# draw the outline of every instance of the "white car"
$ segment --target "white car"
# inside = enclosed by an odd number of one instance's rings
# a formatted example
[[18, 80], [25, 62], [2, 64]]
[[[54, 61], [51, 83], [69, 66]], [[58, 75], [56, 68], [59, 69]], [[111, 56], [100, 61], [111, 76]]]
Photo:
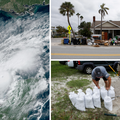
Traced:
[[68, 67], [71, 67], [76, 68], [77, 66], [77, 61], [69, 60], [67, 63]]

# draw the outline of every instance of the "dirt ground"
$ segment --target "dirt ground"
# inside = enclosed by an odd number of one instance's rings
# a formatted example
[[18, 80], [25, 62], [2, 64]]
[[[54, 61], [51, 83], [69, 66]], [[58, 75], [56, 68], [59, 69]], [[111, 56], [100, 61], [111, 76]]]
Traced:
[[[115, 91], [115, 96], [119, 96], [120, 94], [120, 78], [116, 76], [117, 77], [111, 77], [111, 82], [112, 80], [111, 84], [112, 88], [113, 86]], [[113, 105], [113, 110], [111, 111], [110, 112], [114, 114], [120, 115], [120, 97], [117, 97], [112, 101]], [[103, 80], [101, 79], [99, 82], [100, 87], [104, 86], [105, 85]], [[92, 83], [90, 86], [93, 88], [94, 84]]]
[[[75, 80], [75, 77], [78, 78], [76, 76], [69, 76], [71, 77], [69, 77], [64, 81], [65, 80], [61, 81], [52, 81], [51, 84], [51, 104], [53, 104], [57, 101], [55, 101], [55, 95], [56, 97], [55, 93], [57, 93], [54, 91], [58, 91], [63, 93], [64, 95], [64, 91], [62, 91], [62, 88], [66, 88], [69, 90], [67, 91], [73, 92], [68, 89], [70, 88], [67, 88], [66, 83], [72, 79], [74, 78]], [[116, 96], [120, 95], [120, 77], [119, 79], [117, 75], [116, 77], [111, 77], [112, 82], [111, 83], [111, 84], [114, 88], [115, 92], [115, 96]], [[110, 112], [114, 114], [120, 115], [120, 97], [118, 97], [114, 99], [113, 102], [113, 110], [111, 111]], [[105, 85], [103, 80], [101, 79], [100, 78], [99, 85], [101, 87]], [[90, 81], [92, 81], [91, 76], [91, 75], [88, 75], [88, 76], [84, 78], [87, 79]], [[88, 89], [90, 87], [94, 88], [94, 86], [95, 86], [93, 82], [89, 85], [88, 84]], [[80, 80], [81, 78], [82, 77], [79, 78]], [[83, 76], [82, 79], [84, 79]]]
[[[116, 97], [114, 101], [113, 99], [113, 111], [112, 109], [111, 113], [116, 113], [114, 114], [120, 115], [120, 97]], [[114, 81], [112, 78], [112, 85], [114, 88], [115, 92], [115, 96], [116, 96], [120, 95], [120, 78], [116, 77], [115, 76]]]

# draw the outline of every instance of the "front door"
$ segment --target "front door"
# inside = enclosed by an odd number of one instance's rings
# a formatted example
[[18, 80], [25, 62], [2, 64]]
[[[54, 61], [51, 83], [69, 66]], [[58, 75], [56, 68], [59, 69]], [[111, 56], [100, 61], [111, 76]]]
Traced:
[[104, 32], [104, 40], [108, 40], [108, 33], [106, 32]]

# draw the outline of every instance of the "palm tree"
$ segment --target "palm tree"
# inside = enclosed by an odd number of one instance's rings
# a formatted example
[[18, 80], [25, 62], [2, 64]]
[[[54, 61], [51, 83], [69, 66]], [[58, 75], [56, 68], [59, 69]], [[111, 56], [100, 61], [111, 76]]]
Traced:
[[104, 2], [101, 6], [100, 4], [101, 10], [100, 8], [98, 12], [101, 14], [101, 40], [102, 38], [102, 18], [104, 18], [105, 14], [108, 14], [107, 10], [109, 10], [109, 8], [105, 7], [105, 6]]
[[83, 18], [83, 17], [84, 16], [80, 16], [81, 22]]
[[[79, 13], [75, 14], [78, 16], [78, 27], [79, 25], [79, 18], [80, 14]], [[79, 29], [78, 28], [78, 30], [79, 30]]]
[[69, 20], [69, 16], [70, 17], [75, 13], [74, 8], [74, 6], [69, 2], [65, 2], [64, 4], [63, 2], [59, 9], [61, 14], [64, 16], [67, 15], [68, 24], [71, 26], [71, 29], [73, 33], [73, 37], [75, 38], [75, 35]]

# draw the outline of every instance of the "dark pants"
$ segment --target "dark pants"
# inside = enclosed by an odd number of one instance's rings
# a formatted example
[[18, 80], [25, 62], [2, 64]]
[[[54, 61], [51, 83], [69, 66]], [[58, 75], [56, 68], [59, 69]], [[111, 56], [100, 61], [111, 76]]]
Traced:
[[[95, 78], [96, 81], [99, 81], [101, 79], [99, 78]], [[106, 81], [108, 80], [104, 77], [102, 77], [104, 81]]]

